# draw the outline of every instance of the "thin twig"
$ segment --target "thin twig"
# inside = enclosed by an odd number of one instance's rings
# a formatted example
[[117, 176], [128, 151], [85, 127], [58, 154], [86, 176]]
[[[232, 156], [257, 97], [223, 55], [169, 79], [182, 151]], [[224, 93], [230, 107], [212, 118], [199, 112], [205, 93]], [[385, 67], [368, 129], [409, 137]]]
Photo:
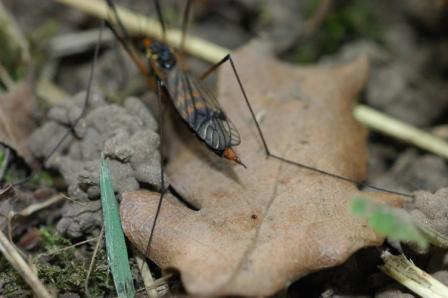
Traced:
[[[11, 184], [7, 184], [1, 189], [0, 190], [0, 201], [1, 201], [8, 198], [14, 194], [15, 192], [14, 188]], [[7, 216], [2, 214], [0, 214], [6, 218], [7, 218]]]
[[368, 127], [400, 140], [407, 142], [445, 158], [448, 158], [448, 143], [444, 141], [444, 140], [424, 131], [405, 123], [379, 112], [367, 106], [359, 105], [354, 108], [354, 117]]
[[[162, 36], [162, 30], [158, 21], [143, 15], [136, 14], [125, 8], [117, 6], [117, 12], [122, 23], [130, 34], [143, 34], [161, 40]], [[185, 51], [190, 54], [210, 62], [215, 63], [220, 60], [228, 53], [228, 50], [222, 47], [202, 39], [189, 35], [188, 41], [185, 45]], [[68, 5], [95, 16], [104, 19], [114, 22], [115, 19], [104, 1], [94, 0], [54, 0], [54, 1]], [[181, 43], [182, 32], [179, 30], [172, 29], [166, 31], [166, 42], [172, 46], [179, 47]]]
[[85, 292], [88, 297], [91, 297], [88, 287], [89, 283], [90, 276], [92, 271], [93, 271], [93, 267], [95, 263], [96, 257], [98, 251], [104, 235], [104, 223], [101, 228], [100, 234], [99, 234], [97, 243], [96, 244], [91, 260], [87, 274], [85, 281], [84, 288], [85, 288]]
[[[136, 291], [136, 293], [140, 293], [149, 289], [157, 289], [159, 297], [162, 297], [166, 295], [167, 292], [168, 294], [168, 287], [167, 280], [173, 277], [173, 274], [169, 273], [171, 274], [166, 274], [166, 275], [154, 281], [154, 283], [148, 287], [145, 286], [144, 288], [138, 288]], [[163, 285], [163, 289], [162, 287]]]
[[26, 217], [32, 215], [32, 214], [48, 207], [63, 200], [64, 199], [68, 199], [74, 202], [84, 206], [83, 204], [76, 201], [70, 198], [61, 192], [60, 194], [53, 196], [44, 202], [32, 204], [19, 212], [11, 211], [9, 212], [7, 217], [8, 225], [8, 236], [10, 241], [13, 242], [12, 239], [12, 234], [13, 230], [12, 225], [12, 220], [16, 217], [20, 216], [22, 217]]
[[48, 207], [63, 200], [65, 198], [62, 194], [58, 194], [51, 197], [45, 201], [43, 202], [33, 204], [23, 209], [19, 212], [10, 211], [8, 215], [8, 217], [12, 219], [12, 218], [20, 216], [21, 217], [26, 217], [32, 215], [32, 214]]
[[[59, 35], [51, 39], [49, 46], [52, 58], [59, 58], [71, 55], [78, 54], [85, 51], [90, 48], [95, 46], [98, 41], [98, 34], [100, 29], [92, 29], [71, 33], [66, 33], [62, 35]], [[102, 44], [107, 43], [112, 43], [115, 39], [111, 32], [108, 31], [103, 33], [102, 40]]]
[[155, 283], [150, 270], [149, 267], [144, 259], [138, 250], [134, 249], [133, 248], [134, 255], [144, 284], [148, 295], [151, 298], [157, 298], [158, 294], [156, 289], [151, 289], [150, 287]]
[[12, 226], [12, 222], [14, 218], [19, 216], [24, 217], [28, 216], [34, 213], [46, 208], [51, 205], [56, 203], [64, 199], [64, 197], [59, 194], [54, 196], [43, 202], [39, 203], [33, 204], [27, 207], [19, 212], [16, 212], [11, 210], [8, 214], [8, 236], [10, 241], [12, 242], [12, 233], [13, 231]]
[[0, 250], [8, 261], [12, 266], [22, 277], [25, 281], [30, 287], [33, 292], [37, 297], [44, 298], [52, 297], [49, 292], [42, 283], [37, 276], [30, 267], [20, 255], [17, 250], [9, 241], [0, 229]]
[[385, 263], [383, 266], [379, 266], [380, 270], [381, 270], [401, 284], [408, 288], [420, 296], [427, 298], [439, 298], [448, 297], [448, 288], [443, 284], [416, 266], [402, 254], [396, 256], [386, 251], [384, 251], [381, 257]]
[[62, 193], [61, 194], [61, 195], [63, 198], [68, 200], [72, 202], [81, 206], [87, 207], [90, 206], [86, 204], [78, 201]]
[[166, 295], [167, 292], [168, 294], [168, 287], [167, 280], [171, 279], [173, 276], [174, 275], [170, 273], [154, 281], [155, 282], [148, 287], [138, 288], [136, 291], [136, 293], [140, 293], [149, 289], [157, 289], [159, 297], [162, 297]]
[[45, 253], [38, 254], [36, 258], [40, 258], [44, 256], [48, 256], [56, 254], [69, 249], [97, 240], [100, 237], [94, 237], [74, 244], [69, 246], [65, 247], [55, 250]]
[[169, 273], [154, 281], [154, 283], [147, 288], [152, 289], [156, 289], [163, 285], [164, 285], [168, 282], [166, 281], [170, 279], [174, 276], [173, 275], [172, 273]]

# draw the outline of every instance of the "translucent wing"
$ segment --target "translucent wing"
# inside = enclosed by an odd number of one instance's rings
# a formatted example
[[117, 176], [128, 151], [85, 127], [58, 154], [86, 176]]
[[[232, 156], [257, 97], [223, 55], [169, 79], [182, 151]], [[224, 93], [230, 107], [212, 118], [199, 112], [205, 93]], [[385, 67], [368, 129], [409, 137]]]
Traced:
[[212, 149], [218, 151], [222, 151], [227, 148], [240, 144], [240, 136], [235, 126], [227, 117], [212, 92], [201, 82], [196, 79], [189, 73], [179, 69], [173, 69], [168, 76], [166, 83], [168, 91], [180, 116], [187, 122], [190, 127], [197, 135], [201, 139]]

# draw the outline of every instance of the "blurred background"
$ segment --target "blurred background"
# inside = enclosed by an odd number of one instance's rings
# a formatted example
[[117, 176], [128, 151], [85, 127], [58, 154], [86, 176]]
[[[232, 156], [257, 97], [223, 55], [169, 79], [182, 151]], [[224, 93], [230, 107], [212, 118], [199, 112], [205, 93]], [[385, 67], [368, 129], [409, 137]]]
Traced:
[[[367, 54], [371, 62], [370, 78], [359, 101], [407, 123], [426, 130], [448, 141], [448, 25], [448, 0], [399, 0], [393, 1], [333, 0], [196, 0], [194, 4], [194, 14], [188, 32], [233, 51], [256, 37], [270, 41], [279, 59], [295, 64], [329, 64], [347, 61], [362, 53]], [[60, 100], [86, 90], [95, 45], [98, 33], [99, 20], [75, 9], [52, 1], [3, 0], [0, 9], [0, 96], [6, 94], [10, 86], [26, 81], [31, 92], [38, 100], [38, 106], [31, 115], [37, 123], [42, 123], [49, 108]], [[368, 183], [406, 192], [418, 189], [436, 190], [447, 185], [448, 169], [445, 159], [406, 145], [377, 133], [371, 133], [369, 141], [370, 162]], [[363, 250], [341, 267], [309, 276], [294, 284], [284, 294], [293, 297], [301, 294], [305, 297], [335, 297], [334, 292], [345, 292], [348, 298], [360, 293], [366, 297], [379, 297], [389, 283], [375, 274], [377, 256]], [[130, 95], [155, 96], [147, 88], [143, 79], [109, 32], [105, 32], [94, 83], [110, 100], [118, 102]], [[29, 251], [38, 253], [45, 246], [61, 247], [72, 243], [55, 232], [55, 225], [61, 216], [56, 208], [49, 213], [17, 225], [13, 232], [14, 239]], [[44, 279], [58, 281], [61, 292], [84, 296], [82, 282], [72, 276], [85, 274], [87, 269], [78, 270], [79, 266], [62, 266], [63, 260], [78, 255], [75, 259], [84, 264], [91, 254], [92, 246], [88, 246], [54, 258], [46, 258]], [[29, 294], [16, 274], [0, 258], [0, 295], [15, 297]], [[169, 28], [181, 28], [185, 0], [162, 0], [162, 14]], [[103, 268], [94, 277], [94, 292], [99, 296], [114, 293], [105, 265], [105, 256], [101, 255], [98, 261]], [[116, 0], [117, 4], [156, 18], [152, 0]], [[37, 182], [57, 189], [64, 183], [52, 172], [42, 174]], [[193, 57], [188, 57], [192, 71], [198, 74], [207, 68], [207, 63]], [[358, 259], [364, 259], [366, 264], [361, 268], [354, 265]], [[79, 235], [75, 240], [87, 239], [93, 231], [89, 231], [86, 235]], [[34, 225], [46, 226], [38, 229], [28, 229]], [[212, 77], [209, 82], [213, 88], [216, 78]]]

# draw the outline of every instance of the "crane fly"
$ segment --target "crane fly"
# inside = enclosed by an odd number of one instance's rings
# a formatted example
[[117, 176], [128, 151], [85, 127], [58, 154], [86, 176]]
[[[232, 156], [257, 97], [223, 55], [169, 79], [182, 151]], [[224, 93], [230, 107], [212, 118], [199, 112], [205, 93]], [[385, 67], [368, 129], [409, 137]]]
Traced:
[[[137, 56], [136, 51], [129, 42], [129, 35], [120, 20], [115, 5], [112, 0], [106, 0], [109, 7], [113, 13], [117, 27], [110, 22], [106, 23], [111, 30], [148, 80], [154, 79], [156, 83], [159, 102], [159, 108], [161, 144], [161, 165], [163, 160], [163, 117], [161, 95], [162, 90], [172, 102], [178, 114], [199, 139], [211, 150], [218, 155], [245, 167], [246, 167], [232, 147], [239, 145], [241, 141], [238, 130], [223, 110], [216, 98], [204, 83], [191, 74], [180, 53], [170, 47], [163, 41], [153, 40], [145, 37], [143, 44], [149, 68], [148, 71], [142, 64]], [[161, 207], [164, 194], [164, 173], [163, 166], [161, 166], [161, 186], [160, 198], [152, 226], [145, 254], [148, 257], [153, 234]], [[180, 51], [183, 52], [186, 29], [192, 1], [188, 0], [184, 15], [183, 34]], [[160, 8], [160, 3], [156, 0], [155, 5], [162, 29], [164, 41], [166, 35], [166, 31]], [[213, 66], [202, 78], [206, 76], [214, 70]]]
[[175, 53], [165, 44], [161, 42], [145, 39], [144, 43], [147, 57], [151, 64], [151, 68], [155, 73], [156, 79], [162, 83], [166, 91], [173, 103], [178, 113], [184, 121], [200, 140], [206, 144], [211, 150], [220, 156], [244, 166], [240, 159], [232, 147], [239, 145], [241, 141], [238, 131], [234, 125], [224, 112], [219, 103], [210, 90], [201, 82], [192, 75], [181, 61], [180, 56]]
[[[241, 142], [238, 131], [221, 107], [217, 99], [205, 85], [202, 80], [224, 63], [229, 62], [263, 145], [266, 156], [331, 177], [352, 183], [359, 187], [363, 186], [373, 189], [406, 196], [411, 195], [401, 193], [362, 183], [353, 179], [318, 169], [309, 166], [271, 153], [256, 117], [230, 54], [226, 56], [197, 79], [189, 72], [182, 56], [191, 4], [192, 0], [187, 0], [183, 23], [180, 53], [168, 46], [165, 42], [166, 30], [158, 0], [154, 0], [156, 10], [162, 30], [162, 41], [154, 40], [148, 38], [144, 39], [144, 48], [149, 67], [148, 72], [136, 56], [136, 50], [132, 49], [127, 42], [128, 35], [118, 16], [117, 10], [112, 0], [106, 0], [115, 17], [116, 29], [110, 22], [106, 23], [137, 65], [147, 77], [150, 73], [156, 82], [160, 108], [161, 102], [161, 90], [163, 89], [174, 105], [179, 115], [200, 140], [216, 154], [246, 167], [232, 148]], [[156, 223], [161, 207], [164, 193], [163, 166], [161, 166], [162, 188], [160, 198], [154, 218], [145, 254], [148, 257]], [[163, 160], [163, 141], [161, 141], [161, 157]], [[164, 122], [160, 112], [160, 126]], [[160, 129], [161, 139], [163, 134], [163, 126]]]
[[[213, 94], [204, 83], [195, 78], [188, 70], [187, 66], [184, 62], [181, 55], [171, 48], [164, 42], [145, 38], [143, 42], [146, 56], [149, 66], [149, 72], [143, 69], [139, 66], [146, 76], [152, 75], [158, 85], [162, 88], [174, 105], [175, 109], [194, 134], [216, 154], [243, 166], [246, 167], [238, 156], [233, 147], [239, 145], [241, 141], [238, 131], [235, 126], [222, 109], [218, 101]], [[134, 57], [136, 51], [130, 48], [129, 43], [125, 43], [129, 36], [118, 17], [118, 13], [112, 0], [106, 0], [114, 15], [119, 28], [115, 28], [111, 23], [107, 23], [109, 27], [130, 55]], [[191, 0], [188, 0], [185, 14], [187, 19], [191, 5]], [[156, 0], [156, 7], [161, 17], [159, 4]], [[162, 20], [163, 35], [165, 37], [165, 27]], [[132, 59], [137, 63], [141, 64], [136, 57]]]

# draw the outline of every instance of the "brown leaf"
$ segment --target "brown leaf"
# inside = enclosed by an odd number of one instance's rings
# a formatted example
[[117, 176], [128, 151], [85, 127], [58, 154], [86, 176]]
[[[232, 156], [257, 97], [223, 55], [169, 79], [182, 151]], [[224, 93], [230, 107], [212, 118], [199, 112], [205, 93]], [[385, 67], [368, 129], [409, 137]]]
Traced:
[[17, 84], [5, 94], [0, 94], [0, 143], [8, 147], [18, 154], [18, 156], [26, 161], [29, 165], [33, 165], [33, 158], [27, 146], [26, 141], [27, 136], [32, 132], [35, 127], [35, 123], [32, 116], [32, 112], [35, 111], [36, 105], [35, 99], [32, 92], [32, 87], [29, 81], [25, 80]]
[[[354, 184], [271, 159], [266, 159], [261, 142], [230, 68], [226, 64], [220, 74], [219, 87], [221, 104], [240, 132], [242, 141], [236, 150], [248, 168], [233, 165], [216, 156], [191, 136], [192, 144], [183, 146], [169, 164], [167, 170], [170, 182], [181, 196], [201, 210], [195, 212], [183, 205], [171, 195], [166, 195], [155, 231], [150, 257], [163, 268], [174, 268], [180, 271], [185, 288], [191, 294], [208, 296], [225, 295], [264, 296], [272, 294], [308, 273], [342, 263], [355, 251], [362, 247], [381, 244], [383, 239], [370, 230], [365, 224], [348, 213], [348, 207], [352, 198], [359, 195], [396, 204], [402, 203], [400, 198], [391, 194], [359, 192]], [[276, 60], [266, 45], [254, 42], [235, 53], [234, 59], [256, 114], [265, 113], [260, 123], [272, 153], [330, 172], [361, 181], [366, 177], [367, 163], [366, 131], [351, 115], [353, 101], [365, 82], [368, 71], [368, 63], [365, 57], [346, 65], [330, 67], [296, 67]], [[124, 230], [131, 242], [141, 251], [145, 251], [159, 195], [142, 191], [124, 194], [121, 209]]]

